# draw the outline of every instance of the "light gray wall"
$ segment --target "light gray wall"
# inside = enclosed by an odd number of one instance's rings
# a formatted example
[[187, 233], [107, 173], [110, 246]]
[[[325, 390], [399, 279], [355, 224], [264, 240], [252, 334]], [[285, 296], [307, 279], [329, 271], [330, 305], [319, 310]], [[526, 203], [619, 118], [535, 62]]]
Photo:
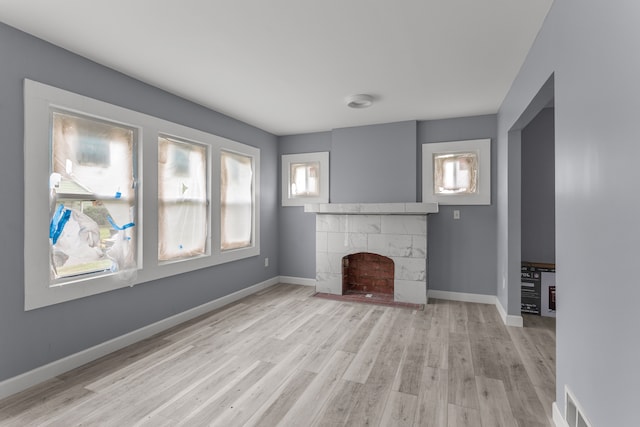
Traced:
[[[421, 144], [428, 143], [487, 138], [491, 138], [492, 164], [492, 204], [487, 206], [468, 206], [440, 205], [439, 213], [428, 217], [428, 289], [494, 295], [497, 281], [496, 274], [496, 212], [495, 196], [497, 189], [497, 175], [493, 166], [497, 162], [496, 149], [496, 115], [482, 116], [419, 122], [417, 145], [418, 170], [421, 171]], [[418, 199], [421, 200], [421, 173], [418, 173]], [[460, 220], [453, 220], [453, 209], [460, 210]]]
[[[279, 210], [280, 232], [279, 263], [280, 275], [287, 276], [315, 279], [316, 274], [315, 267], [315, 214], [304, 213], [302, 206], [281, 206], [281, 185], [278, 185], [279, 193]], [[278, 144], [279, 154], [279, 168], [281, 168], [281, 154], [295, 154], [311, 152], [318, 152], [331, 151], [331, 132], [321, 132], [317, 133], [285, 136], [279, 138]], [[332, 153], [330, 152], [330, 168], [332, 165]]]
[[522, 156], [521, 177], [522, 190], [521, 195], [521, 252], [523, 261], [547, 263], [555, 263], [555, 180], [554, 129], [554, 108], [544, 108], [522, 131], [521, 152]]
[[[557, 399], [560, 409], [564, 408], [564, 386], [569, 387], [594, 426], [637, 426], [637, 388], [640, 383], [640, 344], [637, 329], [640, 288], [637, 283], [637, 264], [640, 257], [640, 204], [635, 187], [640, 178], [634, 159], [640, 158], [638, 138], [640, 55], [636, 54], [640, 31], [638, 23], [640, 8], [636, 0], [609, 2], [594, 0], [556, 0], [498, 115], [499, 179], [505, 180], [511, 169], [518, 169], [519, 159], [510, 159], [509, 132], [550, 75], [555, 75], [556, 248], [558, 313], [557, 318]], [[499, 253], [500, 257], [519, 256], [508, 251], [509, 222], [516, 219], [510, 216], [508, 199], [519, 198], [519, 190], [512, 188], [508, 194], [500, 195], [508, 201], [499, 205]], [[509, 294], [518, 292], [517, 283], [509, 283]], [[509, 311], [514, 309], [509, 295]], [[506, 263], [499, 260], [500, 269]]]
[[[178, 313], [278, 275], [278, 261], [277, 148], [275, 136], [164, 92], [82, 58], [0, 23], [0, 122], [1, 136], [0, 178], [4, 184], [0, 186], [0, 273], [0, 381], [14, 376]], [[31, 311], [24, 313], [23, 264], [24, 197], [23, 168], [23, 78], [28, 78], [101, 100], [245, 143], [261, 148], [261, 256], [122, 289]], [[265, 268], [263, 262], [265, 255], [271, 258], [271, 267]]]
[[[371, 202], [413, 201], [421, 200], [421, 143], [481, 138], [492, 138], [495, 142], [496, 130], [496, 115], [418, 122], [415, 130], [410, 129], [413, 122], [394, 123], [335, 130], [330, 132], [279, 137], [279, 154], [288, 154], [319, 151], [330, 151], [331, 202], [354, 202], [358, 201]], [[494, 294], [496, 283], [496, 203], [489, 206], [460, 206], [461, 220], [452, 220], [452, 207], [441, 206], [441, 213], [429, 216], [428, 237], [429, 252], [428, 269], [429, 289], [486, 294]], [[315, 278], [315, 215], [303, 213], [302, 207], [280, 207], [280, 274], [286, 276]], [[370, 176], [378, 185], [365, 186], [353, 177]], [[496, 189], [496, 176], [492, 173], [492, 191]], [[403, 172], [386, 171], [392, 165]], [[400, 195], [393, 197], [391, 188]], [[384, 183], [380, 182], [379, 172], [384, 178]], [[332, 191], [340, 192], [337, 197]]]
[[369, 202], [374, 203], [415, 202], [416, 186], [416, 164], [415, 159], [416, 121], [409, 121], [375, 125], [336, 129], [332, 131], [332, 144], [330, 178], [330, 201], [334, 203]]

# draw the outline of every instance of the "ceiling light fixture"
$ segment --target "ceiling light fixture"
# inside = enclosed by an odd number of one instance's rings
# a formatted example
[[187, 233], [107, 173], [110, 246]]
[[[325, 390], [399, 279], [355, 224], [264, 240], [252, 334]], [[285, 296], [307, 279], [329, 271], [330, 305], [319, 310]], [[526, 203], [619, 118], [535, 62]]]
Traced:
[[347, 106], [351, 108], [356, 108], [358, 109], [370, 107], [373, 103], [374, 99], [373, 96], [366, 94], [356, 94], [348, 97], [346, 99]]

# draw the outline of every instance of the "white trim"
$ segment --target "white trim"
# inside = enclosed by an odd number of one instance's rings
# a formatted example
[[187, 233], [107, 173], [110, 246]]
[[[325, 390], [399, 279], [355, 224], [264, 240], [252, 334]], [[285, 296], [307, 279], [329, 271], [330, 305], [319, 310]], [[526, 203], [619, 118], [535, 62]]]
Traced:
[[490, 304], [495, 304], [496, 298], [494, 295], [490, 295], [467, 293], [446, 291], [429, 289], [428, 292], [428, 297], [432, 298], [456, 301], [477, 303]]
[[335, 214], [358, 215], [423, 215], [439, 212], [439, 207], [437, 203], [415, 203], [410, 203], [316, 203], [308, 203], [304, 205], [304, 212], [320, 214]]
[[495, 305], [505, 325], [515, 327], [523, 327], [523, 320], [522, 316], [516, 315], [508, 315], [506, 311], [502, 305], [497, 297], [496, 298]]
[[279, 277], [280, 283], [300, 285], [307, 286], [316, 286], [316, 279], [305, 278], [288, 276], [281, 276]]
[[172, 327], [214, 310], [279, 283], [280, 277], [276, 276], [272, 278], [193, 308], [128, 333], [32, 370], [0, 382], [0, 399], [4, 398], [47, 380], [132, 344], [140, 341]]
[[490, 304], [495, 305], [504, 324], [508, 326], [519, 327], [523, 327], [523, 320], [522, 316], [512, 315], [508, 315], [499, 300], [495, 295], [491, 295], [467, 293], [436, 290], [430, 289], [432, 290], [428, 290], [428, 297], [432, 298], [456, 301], [477, 303]]
[[552, 407], [552, 409], [553, 421], [556, 427], [570, 427], [569, 425], [563, 417], [561, 412], [557, 404], [557, 402], [553, 402]]

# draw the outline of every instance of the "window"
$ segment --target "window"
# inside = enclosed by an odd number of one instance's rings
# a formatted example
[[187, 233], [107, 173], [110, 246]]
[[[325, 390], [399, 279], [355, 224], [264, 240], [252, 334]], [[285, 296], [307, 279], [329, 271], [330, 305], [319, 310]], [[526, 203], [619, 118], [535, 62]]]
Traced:
[[221, 250], [228, 250], [242, 248], [250, 246], [252, 241], [253, 205], [253, 163], [251, 157], [226, 151], [221, 151]]
[[474, 194], [477, 190], [477, 174], [478, 170], [476, 153], [449, 153], [445, 154], [433, 154], [434, 172], [434, 194]]
[[485, 204], [491, 204], [491, 184], [490, 139], [474, 140], [423, 144], [422, 162], [423, 202], [436, 202], [440, 204], [462, 205]]
[[25, 203], [25, 309], [29, 310], [245, 258], [260, 255], [260, 150], [254, 147], [25, 79], [25, 150], [24, 163]]
[[208, 219], [207, 159], [208, 154], [206, 145], [164, 136], [159, 136], [158, 141], [158, 260], [163, 261], [180, 260], [204, 255], [207, 251]]
[[282, 156], [282, 206], [302, 206], [308, 203], [328, 203], [329, 199], [329, 152], [319, 152], [317, 153], [291, 154]]
[[310, 162], [306, 163], [290, 163], [290, 175], [291, 179], [290, 188], [290, 197], [296, 198], [309, 197], [319, 197], [320, 193], [319, 184], [320, 166], [320, 162]]
[[137, 261], [136, 247], [137, 237], [135, 231], [137, 198], [135, 185], [136, 179], [135, 166], [137, 129], [60, 110], [51, 110], [50, 189], [50, 224], [49, 237], [51, 241], [50, 267], [54, 284], [65, 283], [62, 279], [90, 274], [136, 269]]

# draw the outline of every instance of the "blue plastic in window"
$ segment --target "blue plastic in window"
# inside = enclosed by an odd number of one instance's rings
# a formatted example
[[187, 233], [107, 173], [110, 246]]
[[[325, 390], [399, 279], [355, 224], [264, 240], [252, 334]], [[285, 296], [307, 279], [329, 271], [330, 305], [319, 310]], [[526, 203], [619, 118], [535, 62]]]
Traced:
[[61, 203], [56, 210], [51, 220], [50, 225], [50, 231], [49, 238], [51, 238], [54, 245], [56, 244], [58, 239], [62, 232], [71, 215], [71, 210], [67, 209], [66, 210]]
[[112, 218], [111, 218], [108, 214], [107, 219], [113, 228], [121, 231], [132, 227], [135, 226], [135, 223], [133, 222], [128, 223], [122, 226], [121, 227], [116, 224]]

